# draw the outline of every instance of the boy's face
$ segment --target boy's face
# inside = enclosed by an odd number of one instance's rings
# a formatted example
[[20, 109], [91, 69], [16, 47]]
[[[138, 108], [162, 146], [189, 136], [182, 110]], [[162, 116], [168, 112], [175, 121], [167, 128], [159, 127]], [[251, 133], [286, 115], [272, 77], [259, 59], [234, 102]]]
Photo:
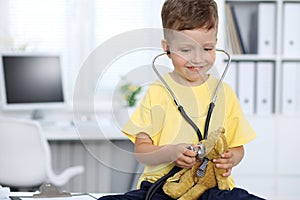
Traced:
[[162, 43], [164, 50], [169, 49], [171, 53], [169, 56], [172, 60], [174, 68], [172, 75], [175, 80], [180, 83], [195, 86], [202, 84], [208, 77], [207, 72], [213, 65], [215, 61], [216, 45], [217, 40], [216, 33], [215, 29], [208, 30], [204, 29], [196, 29], [194, 30], [185, 30], [177, 32], [172, 33], [171, 39], [168, 44], [164, 39]]

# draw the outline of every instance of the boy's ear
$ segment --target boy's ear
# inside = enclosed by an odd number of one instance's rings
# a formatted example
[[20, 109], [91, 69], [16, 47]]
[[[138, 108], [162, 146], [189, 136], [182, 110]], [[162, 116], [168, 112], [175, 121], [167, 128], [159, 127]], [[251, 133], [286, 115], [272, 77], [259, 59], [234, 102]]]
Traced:
[[[161, 42], [162, 47], [165, 52], [170, 52], [170, 50], [169, 45], [168, 45], [166, 40], [164, 38]], [[167, 55], [170, 59], [170, 53], [169, 53]]]

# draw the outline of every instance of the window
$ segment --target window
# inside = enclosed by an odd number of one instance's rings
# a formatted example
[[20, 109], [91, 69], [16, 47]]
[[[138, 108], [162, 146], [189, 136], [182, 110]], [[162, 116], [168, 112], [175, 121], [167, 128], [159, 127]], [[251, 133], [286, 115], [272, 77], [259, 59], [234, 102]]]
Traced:
[[[70, 65], [71, 52], [69, 47], [72, 39], [69, 37], [70, 31], [71, 7], [71, 1], [65, 0], [42, 0], [44, 1], [36, 0], [9, 0], [6, 6], [8, 7], [7, 11], [7, 32], [11, 40], [10, 48], [6, 49], [9, 51], [23, 51], [32, 52], [53, 53], [57, 53], [61, 55], [64, 78], [64, 82], [69, 82], [73, 77], [67, 77], [66, 74], [72, 74], [73, 69], [69, 67]], [[71, 88], [69, 84], [65, 84], [67, 91]], [[68, 91], [68, 95], [70, 95]]]
[[141, 28], [148, 28], [157, 27], [157, 23], [160, 23], [160, 14], [155, 11], [157, 7], [159, 12], [161, 11], [157, 6], [161, 6], [157, 4], [160, 1], [146, 0], [134, 0], [118, 1], [114, 0], [110, 1], [104, 0], [96, 0], [95, 3], [95, 43], [99, 44], [108, 39], [118, 34], [128, 31]]
[[32, 51], [66, 51], [68, 44], [68, 20], [70, 13], [68, 10], [68, 1], [54, 0], [25, 0], [27, 1], [19, 0], [9, 0], [8, 19], [8, 27], [9, 33], [13, 40], [13, 48], [17, 50], [21, 50], [25, 48]]
[[[161, 4], [165, 1], [141, 0], [112, 1], [102, 0], [95, 0], [94, 15], [94, 48], [96, 48], [104, 42], [116, 36], [125, 32], [143, 28], [161, 28], [161, 21], [160, 16]], [[115, 89], [122, 76], [124, 76], [133, 69], [139, 66], [150, 64], [153, 57], [153, 52], [146, 50], [142, 51], [132, 52], [130, 53], [126, 52], [109, 66], [101, 66], [103, 67], [107, 67], [105, 73], [101, 78], [99, 87], [108, 89], [109, 90]]]
[[[1, 1], [0, 12], [5, 13], [5, 23], [0, 23], [1, 29], [5, 27], [5, 34], [12, 38], [12, 44], [10, 50], [22, 50], [38, 52], [52, 52], [63, 54], [63, 62], [65, 81], [68, 81], [67, 90], [71, 92], [68, 94], [71, 98], [77, 75], [82, 64], [90, 52], [97, 47], [103, 42], [112, 37], [124, 32], [141, 28], [161, 27], [160, 14], [161, 5], [164, 1], [142, 0], [89, 0], [85, 1], [77, 0], [10, 0], [8, 1]], [[140, 64], [138, 60], [149, 63], [151, 58], [138, 55], [131, 58], [122, 58], [122, 67], [113, 68], [107, 75], [108, 79], [104, 79], [106, 87], [111, 90], [113, 81], [119, 81], [121, 76], [127, 73], [126, 72], [137, 65], [132, 62]], [[123, 63], [127, 63], [127, 66], [123, 67]], [[0, 39], [3, 34], [0, 31]], [[89, 82], [87, 85], [94, 84]]]

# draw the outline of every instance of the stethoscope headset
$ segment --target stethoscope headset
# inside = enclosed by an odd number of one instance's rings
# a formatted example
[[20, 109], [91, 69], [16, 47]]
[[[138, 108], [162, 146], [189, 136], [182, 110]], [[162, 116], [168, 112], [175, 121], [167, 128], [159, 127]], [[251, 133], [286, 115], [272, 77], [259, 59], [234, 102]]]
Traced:
[[[174, 93], [156, 68], [155, 63], [157, 59], [158, 58], [165, 55], [170, 55], [171, 53], [169, 49], [165, 52], [160, 54], [155, 57], [154, 58], [152, 62], [152, 67], [154, 71], [160, 80], [173, 98], [174, 102], [183, 118], [190, 124], [197, 134], [199, 141], [205, 140], [207, 139], [209, 126], [212, 113], [214, 109], [216, 100], [217, 98], [218, 92], [220, 88], [231, 63], [231, 57], [229, 53], [222, 49], [216, 49], [216, 51], [226, 54], [227, 58], [227, 62], [224, 70], [215, 90], [212, 100], [209, 105], [209, 106], [205, 123], [203, 138], [200, 130], [198, 127], [191, 119], [186, 113], [183, 107], [179, 102]], [[156, 191], [163, 186], [163, 185], [168, 178], [172, 176], [176, 173], [181, 170], [181, 168], [175, 165], [168, 174], [165, 175], [159, 179], [154, 183], [151, 186], [147, 192], [145, 199], [146, 200], [151, 200]], [[198, 145], [199, 149], [197, 151], [198, 157], [202, 158], [206, 155], [205, 148], [202, 147], [204, 146]]]

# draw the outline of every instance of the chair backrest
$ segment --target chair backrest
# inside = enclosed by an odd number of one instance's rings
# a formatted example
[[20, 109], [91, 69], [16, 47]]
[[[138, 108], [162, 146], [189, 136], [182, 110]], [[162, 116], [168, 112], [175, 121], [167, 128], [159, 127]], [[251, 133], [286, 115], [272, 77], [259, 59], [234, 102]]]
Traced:
[[0, 184], [15, 187], [28, 187], [37, 186], [44, 182], [47, 178], [46, 171], [46, 165], [51, 158], [49, 145], [48, 143], [41, 133], [41, 127], [37, 122], [29, 120], [13, 119], [0, 119]]

